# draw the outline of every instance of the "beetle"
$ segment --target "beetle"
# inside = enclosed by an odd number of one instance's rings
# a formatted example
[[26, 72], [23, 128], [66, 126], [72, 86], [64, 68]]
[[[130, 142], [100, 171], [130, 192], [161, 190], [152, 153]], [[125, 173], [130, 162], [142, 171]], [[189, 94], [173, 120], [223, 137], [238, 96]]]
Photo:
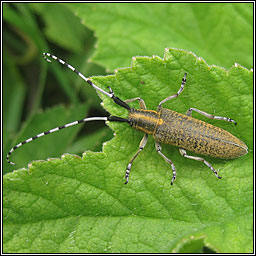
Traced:
[[[161, 143], [174, 145], [179, 148], [180, 154], [184, 157], [202, 162], [214, 173], [217, 178], [221, 179], [214, 167], [202, 157], [193, 156], [187, 154], [187, 150], [198, 154], [216, 158], [231, 159], [240, 157], [248, 153], [248, 149], [245, 143], [230, 133], [225, 130], [200, 120], [192, 117], [192, 111], [196, 112], [208, 118], [227, 121], [232, 123], [237, 124], [233, 119], [227, 117], [215, 116], [195, 108], [189, 108], [185, 115], [162, 107], [162, 105], [168, 101], [176, 98], [181, 94], [184, 89], [186, 82], [187, 72], [182, 79], [181, 85], [177, 93], [162, 100], [157, 107], [157, 111], [153, 110], [147, 110], [146, 105], [143, 99], [139, 97], [125, 100], [116, 97], [112, 89], [108, 86], [109, 92], [100, 88], [73, 67], [61, 59], [49, 53], [43, 53], [44, 60], [51, 62], [50, 58], [62, 64], [77, 74], [92, 87], [109, 97], [118, 105], [124, 108], [128, 111], [128, 118], [122, 118], [117, 116], [101, 117], [94, 117], [86, 118], [61, 126], [57, 127], [46, 132], [43, 132], [20, 143], [13, 147], [8, 153], [6, 158], [9, 163], [15, 165], [10, 160], [10, 156], [14, 150], [29, 142], [43, 136], [74, 125], [90, 121], [101, 121], [126, 122], [132, 127], [145, 133], [137, 151], [128, 163], [125, 174], [125, 184], [129, 183], [129, 175], [134, 160], [145, 147], [148, 139], [148, 135], [151, 134], [155, 140], [155, 147], [157, 152], [167, 163], [171, 165], [172, 173], [171, 186], [176, 178], [176, 169], [172, 161], [162, 153]], [[138, 100], [140, 107], [139, 109], [130, 107], [128, 103]]]

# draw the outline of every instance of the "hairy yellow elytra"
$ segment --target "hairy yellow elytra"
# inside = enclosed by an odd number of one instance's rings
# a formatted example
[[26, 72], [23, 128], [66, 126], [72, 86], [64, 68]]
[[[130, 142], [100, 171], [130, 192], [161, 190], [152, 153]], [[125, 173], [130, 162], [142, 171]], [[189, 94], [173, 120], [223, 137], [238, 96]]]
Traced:
[[216, 158], [229, 159], [238, 158], [248, 153], [248, 149], [244, 142], [243, 142], [233, 135], [225, 130], [200, 120], [168, 109], [163, 108], [158, 112], [151, 110], [138, 110], [134, 109], [130, 112], [129, 117], [132, 123], [132, 127], [152, 135], [157, 142], [173, 145], [190, 151], [199, 154], [209, 156]]
[[[221, 178], [213, 166], [202, 157], [192, 156], [187, 154], [186, 150], [202, 155], [226, 159], [238, 158], [248, 153], [248, 149], [246, 144], [230, 133], [225, 130], [200, 120], [192, 117], [192, 111], [196, 112], [208, 118], [213, 119], [222, 120], [236, 124], [234, 120], [227, 117], [215, 116], [195, 108], [189, 108], [185, 115], [166, 108], [162, 108], [162, 104], [170, 100], [178, 97], [184, 89], [185, 86], [187, 73], [184, 74], [180, 88], [177, 93], [166, 98], [159, 103], [157, 111], [151, 110], [147, 110], [144, 100], [138, 97], [124, 101], [115, 96], [111, 88], [109, 86], [109, 93], [94, 84], [87, 78], [73, 67], [61, 59], [49, 53], [43, 53], [43, 57], [49, 62], [51, 62], [49, 58], [53, 59], [64, 65], [77, 74], [92, 87], [109, 97], [118, 105], [128, 110], [128, 118], [123, 118], [115, 116], [103, 117], [94, 117], [86, 118], [61, 126], [55, 128], [32, 137], [14, 146], [8, 153], [6, 159], [10, 164], [14, 164], [9, 158], [13, 151], [25, 144], [43, 136], [80, 123], [91, 121], [103, 121], [126, 122], [132, 127], [145, 133], [140, 143], [139, 148], [127, 165], [125, 176], [126, 181], [125, 184], [129, 182], [129, 176], [133, 161], [146, 146], [149, 133], [155, 138], [155, 147], [157, 152], [167, 163], [171, 165], [172, 171], [172, 175], [171, 186], [176, 178], [176, 169], [171, 160], [162, 153], [161, 143], [170, 144], [178, 147], [180, 154], [184, 157], [202, 162], [214, 173], [217, 178]], [[127, 103], [134, 101], [138, 101], [140, 105], [140, 109], [131, 108]]]

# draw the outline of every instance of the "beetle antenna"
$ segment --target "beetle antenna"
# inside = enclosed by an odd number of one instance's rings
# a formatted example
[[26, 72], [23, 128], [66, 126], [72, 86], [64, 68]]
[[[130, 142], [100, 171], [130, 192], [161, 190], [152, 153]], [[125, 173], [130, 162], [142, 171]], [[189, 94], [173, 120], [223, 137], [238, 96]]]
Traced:
[[60, 130], [65, 128], [73, 126], [78, 124], [81, 123], [92, 121], [107, 121], [124, 122], [128, 122], [129, 124], [129, 120], [124, 118], [113, 116], [109, 116], [111, 117], [92, 117], [83, 119], [66, 124], [62, 126], [60, 126], [45, 132], [43, 132], [24, 141], [18, 144], [11, 149], [8, 153], [6, 158], [7, 162], [13, 165], [15, 165], [15, 163], [10, 161], [10, 156], [14, 150], [15, 150], [23, 145], [28, 143], [38, 138], [49, 134]]
[[99, 91], [111, 98], [112, 98], [114, 102], [122, 107], [126, 108], [129, 112], [130, 110], [130, 106], [120, 99], [114, 95], [114, 94], [111, 88], [109, 87], [110, 92], [109, 93], [95, 85], [91, 80], [85, 77], [82, 73], [77, 70], [72, 66], [66, 62], [52, 54], [48, 53], [43, 53], [43, 57], [46, 61], [50, 62], [52, 61], [48, 58], [51, 58], [57, 61], [63, 65], [67, 67], [78, 75], [85, 81], [94, 88]]

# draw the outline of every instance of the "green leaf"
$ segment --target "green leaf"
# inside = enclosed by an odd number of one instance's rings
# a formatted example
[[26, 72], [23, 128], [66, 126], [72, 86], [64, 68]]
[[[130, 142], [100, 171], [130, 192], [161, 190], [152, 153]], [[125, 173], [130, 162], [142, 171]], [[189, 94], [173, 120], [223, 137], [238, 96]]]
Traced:
[[105, 127], [102, 128], [93, 133], [88, 136], [88, 134], [80, 138], [70, 146], [67, 150], [67, 152], [77, 153], [81, 153], [87, 150], [100, 151], [101, 151], [102, 147], [102, 145], [105, 141], [109, 140], [113, 137], [113, 133], [112, 132], [109, 128]]
[[130, 58], [137, 55], [144, 56], [150, 56], [154, 54], [161, 56], [163, 48], [170, 47], [185, 49], [205, 58], [209, 64], [215, 64], [223, 66], [227, 68], [237, 62], [249, 69], [253, 66], [253, 3], [131, 3], [111, 3], [107, 4], [103, 3], [65, 3], [66, 6], [73, 10], [76, 15], [81, 18], [84, 24], [93, 30], [98, 38], [97, 51], [93, 60], [113, 71], [117, 67], [130, 66]]
[[[35, 161], [30, 164], [27, 170], [21, 169], [4, 176], [3, 210], [4, 230], [3, 249], [5, 253], [146, 253], [200, 252], [204, 246], [216, 252], [227, 253], [251, 253], [253, 249], [253, 125], [253, 103], [252, 99], [253, 81], [253, 73], [239, 65], [232, 66], [229, 70], [216, 66], [210, 66], [202, 59], [197, 57], [192, 53], [181, 50], [166, 49], [164, 58], [154, 57], [133, 57], [132, 68], [118, 69], [114, 75], [103, 77], [94, 77], [93, 81], [99, 86], [107, 90], [107, 86], [111, 86], [116, 95], [123, 100], [140, 96], [144, 99], [148, 109], [155, 109], [160, 101], [166, 97], [174, 94], [178, 91], [184, 72], [188, 73], [186, 86], [179, 98], [165, 103], [164, 107], [185, 113], [190, 106], [211, 113], [232, 118], [238, 122], [237, 127], [224, 121], [208, 120], [197, 113], [193, 116], [228, 130], [246, 143], [250, 152], [245, 156], [232, 160], [220, 160], [212, 158], [206, 158], [219, 172], [222, 177], [221, 181], [202, 163], [183, 158], [175, 147], [163, 144], [163, 153], [174, 162], [177, 170], [177, 179], [173, 186], [169, 186], [172, 175], [170, 166], [156, 153], [152, 136], [145, 148], [134, 162], [131, 170], [129, 183], [124, 185], [124, 175], [127, 164], [136, 151], [143, 133], [134, 130], [125, 123], [108, 123], [116, 134], [113, 140], [106, 143], [101, 153], [86, 152], [82, 157], [66, 154], [59, 159], [51, 159], [47, 161]], [[104, 100], [104, 106], [111, 114], [126, 117], [128, 112], [118, 106], [110, 99], [100, 95]], [[135, 101], [132, 106], [139, 107]]]
[[81, 51], [83, 47], [83, 43], [86, 33], [85, 27], [81, 25], [79, 18], [73, 15], [70, 10], [63, 6], [50, 3], [31, 3], [30, 5], [38, 12], [45, 21], [46, 25], [45, 33], [47, 37], [58, 45], [75, 52]]
[[[22, 107], [24, 103], [25, 99], [26, 85], [25, 87], [24, 81], [17, 68], [12, 58], [5, 52], [3, 60], [4, 65], [5, 69], [4, 68], [5, 73], [3, 77], [3, 84], [7, 85], [9, 86], [3, 86], [3, 111], [4, 109], [3, 116], [3, 120], [4, 126], [11, 138], [12, 133], [16, 132], [18, 126], [20, 122], [22, 113]], [[15, 104], [12, 103], [15, 102]]]

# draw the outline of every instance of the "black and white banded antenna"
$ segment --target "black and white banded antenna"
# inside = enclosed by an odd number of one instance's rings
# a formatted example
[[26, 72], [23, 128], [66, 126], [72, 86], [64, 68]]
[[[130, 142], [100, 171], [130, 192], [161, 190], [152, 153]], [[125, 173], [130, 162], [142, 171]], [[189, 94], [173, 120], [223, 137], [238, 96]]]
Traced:
[[93, 84], [91, 80], [85, 77], [82, 73], [77, 70], [72, 66], [56, 56], [49, 53], [43, 53], [43, 56], [46, 61], [50, 62], [52, 61], [48, 58], [51, 58], [57, 61], [71, 70], [81, 77], [81, 78], [94, 88], [99, 91], [106, 95], [114, 100], [115, 103], [127, 109], [128, 110], [130, 110], [130, 107], [126, 103], [115, 96], [111, 88], [109, 87], [110, 92], [109, 93], [100, 88], [94, 84]]
[[[110, 116], [108, 117], [92, 117], [86, 118], [69, 123], [55, 128], [38, 134], [28, 139], [21, 142], [12, 148], [11, 149], [7, 154], [6, 158], [7, 162], [13, 165], [15, 165], [15, 163], [10, 161], [10, 157], [14, 150], [15, 150], [23, 145], [43, 136], [47, 135], [65, 128], [73, 126], [78, 124], [87, 122], [92, 121], [110, 121], [121, 122], [125, 122], [129, 123], [129, 120], [127, 119], [115, 116]], [[114, 95], [114, 94], [111, 88], [109, 86], [109, 92], [107, 92], [99, 87], [92, 83], [92, 81], [87, 78], [81, 73], [78, 71], [72, 66], [56, 56], [49, 53], [43, 53], [43, 56], [46, 61], [51, 62], [50, 58], [55, 60], [67, 67], [78, 75], [91, 86], [102, 93], [113, 99], [114, 102], [122, 107], [128, 109], [126, 110], [130, 111], [130, 106], [120, 99]]]

